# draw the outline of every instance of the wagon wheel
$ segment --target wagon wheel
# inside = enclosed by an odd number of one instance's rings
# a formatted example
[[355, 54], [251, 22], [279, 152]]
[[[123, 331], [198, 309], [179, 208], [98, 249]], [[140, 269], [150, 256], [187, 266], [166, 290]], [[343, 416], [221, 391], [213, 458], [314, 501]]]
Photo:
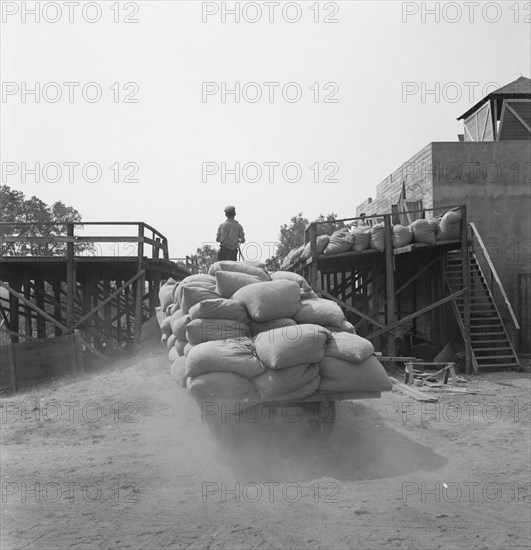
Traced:
[[326, 440], [331, 436], [337, 422], [336, 413], [336, 403], [332, 401], [315, 402], [314, 414], [310, 420], [310, 425], [313, 433]]

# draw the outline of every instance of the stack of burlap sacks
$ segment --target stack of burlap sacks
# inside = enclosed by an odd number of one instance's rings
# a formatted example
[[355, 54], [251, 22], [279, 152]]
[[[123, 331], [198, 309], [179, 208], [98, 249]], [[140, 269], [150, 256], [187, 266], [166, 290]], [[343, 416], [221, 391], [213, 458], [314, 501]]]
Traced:
[[[461, 215], [460, 211], [456, 210], [447, 212], [439, 218], [429, 219], [419, 219], [406, 226], [398, 224], [392, 226], [392, 243], [394, 249], [414, 243], [420, 243], [435, 245], [437, 241], [456, 240], [460, 238]], [[373, 249], [381, 252], [385, 251], [385, 223], [377, 223], [372, 226], [366, 225], [346, 227], [335, 232], [330, 236], [324, 235], [317, 237], [317, 254], [331, 255], [350, 251], [361, 252], [367, 249]], [[310, 258], [310, 244], [308, 243], [289, 252], [281, 265], [281, 269], [286, 269], [299, 262]]]
[[178, 284], [170, 278], [161, 288], [159, 294], [163, 318], [161, 324], [162, 340], [168, 347], [172, 376], [198, 400], [220, 400], [245, 403], [259, 403], [277, 401], [292, 401], [319, 392], [360, 391], [390, 391], [391, 384], [385, 370], [374, 355], [373, 345], [367, 340], [355, 334], [354, 327], [346, 320], [340, 307], [333, 301], [318, 298], [304, 278], [294, 273], [281, 271], [270, 274], [262, 263], [222, 261], [214, 264], [208, 274], [190, 275]]

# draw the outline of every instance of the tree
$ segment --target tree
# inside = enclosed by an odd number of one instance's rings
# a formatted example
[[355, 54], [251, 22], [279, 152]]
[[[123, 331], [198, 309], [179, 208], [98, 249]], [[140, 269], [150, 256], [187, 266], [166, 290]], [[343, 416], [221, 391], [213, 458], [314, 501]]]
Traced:
[[[61, 202], [57, 201], [50, 206], [34, 196], [27, 200], [24, 194], [3, 184], [0, 188], [0, 222], [13, 222], [0, 227], [0, 235], [5, 235], [39, 237], [52, 237], [60, 235], [66, 236], [66, 222], [81, 222], [81, 215], [76, 209]], [[0, 255], [62, 255], [66, 253], [66, 243], [42, 242], [17, 242], [13, 243], [6, 243], [0, 246]], [[76, 243], [75, 248], [76, 253], [91, 250], [93, 246], [89, 243]], [[23, 226], [22, 223], [31, 223], [31, 226]]]
[[196, 253], [191, 256], [193, 263], [197, 263], [198, 273], [208, 273], [209, 268], [213, 263], [217, 261], [217, 255], [218, 251], [216, 247], [212, 245], [208, 244], [204, 244], [201, 248], [197, 248]]
[[279, 242], [276, 253], [276, 256], [282, 261], [291, 250], [300, 246], [304, 243], [304, 234], [306, 226], [309, 224], [309, 220], [303, 216], [301, 211], [297, 215], [292, 217], [289, 224], [283, 224], [280, 228]]
[[[290, 251], [304, 244], [306, 226], [310, 223], [308, 219], [303, 216], [301, 211], [297, 215], [292, 217], [289, 224], [283, 224], [280, 229], [279, 242], [275, 256], [266, 260], [266, 264], [270, 270], [274, 271], [279, 269], [281, 263]], [[318, 222], [327, 222], [329, 223], [317, 225], [317, 235], [331, 234], [335, 231], [346, 226], [343, 222], [336, 222], [337, 215], [333, 212], [325, 216], [321, 214], [315, 221]]]

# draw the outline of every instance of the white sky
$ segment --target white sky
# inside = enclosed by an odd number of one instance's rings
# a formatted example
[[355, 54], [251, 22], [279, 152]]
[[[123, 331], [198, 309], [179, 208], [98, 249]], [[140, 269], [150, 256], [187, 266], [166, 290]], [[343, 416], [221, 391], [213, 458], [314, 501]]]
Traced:
[[[101, 9], [101, 20], [89, 24], [80, 10], [86, 2], [74, 7], [72, 24], [65, 2], [39, 2], [41, 21], [22, 9], [32, 9], [35, 2], [2, 2], [1, 75], [4, 86], [1, 107], [1, 153], [3, 183], [50, 203], [60, 200], [79, 209], [85, 221], [146, 221], [168, 237], [171, 257], [181, 257], [214, 240], [218, 224], [224, 220], [223, 206], [234, 204], [249, 241], [263, 244], [262, 260], [271, 254], [264, 243], [277, 241], [280, 226], [300, 211], [309, 219], [334, 211], [341, 217], [354, 217], [357, 204], [375, 193], [376, 185], [430, 141], [456, 141], [463, 124], [455, 120], [486, 93], [523, 75], [530, 76], [531, 2], [500, 2], [478, 3], [470, 23], [472, 3], [439, 2], [439, 22], [424, 10], [436, 9], [436, 2], [319, 2], [319, 23], [314, 23], [317, 2], [293, 2], [287, 17], [294, 18], [299, 8], [301, 21], [289, 24], [276, 6], [272, 24], [268, 20], [268, 5], [257, 1], [263, 12], [257, 23], [221, 19], [222, 4], [231, 9], [236, 2], [217, 2], [219, 12], [202, 21], [202, 9], [214, 9], [214, 2], [156, 1], [128, 2], [107, 1], [96, 2], [85, 12], [90, 19]], [[254, 161], [263, 167], [262, 181], [222, 182], [219, 173], [202, 180], [202, 165], [205, 161], [233, 168]], [[260, 83], [264, 96], [256, 104], [229, 96], [223, 104], [219, 93], [202, 101], [202, 82], [227, 83], [228, 88], [252, 82]], [[31, 173], [22, 182], [22, 162], [30, 169], [38, 162], [63, 165], [62, 177], [59, 182], [36, 181]], [[20, 93], [24, 81], [28, 88], [52, 82], [61, 83], [62, 99], [55, 103]], [[77, 167], [74, 181], [69, 183], [66, 163], [96, 163], [103, 169], [99, 183], [86, 182]], [[96, 81], [103, 91], [101, 100], [91, 104], [82, 98], [80, 87]], [[296, 184], [284, 181], [281, 168], [289, 162], [300, 165], [303, 177]], [[281, 88], [292, 81], [302, 88], [301, 100], [290, 104], [282, 98]], [[326, 163], [337, 163], [339, 183], [323, 182]], [[122, 103], [126, 82], [137, 83], [136, 103]], [[138, 182], [124, 182], [126, 162], [139, 165]], [[338, 85], [337, 103], [323, 103], [323, 95], [334, 91], [334, 85], [322, 90], [329, 81]], [[279, 82], [273, 103], [268, 102], [266, 82]], [[281, 163], [271, 183], [264, 162]], [[110, 86], [117, 81], [122, 89], [120, 102], [115, 104]], [[65, 82], [79, 82], [71, 104]], [[113, 16], [137, 18], [139, 23], [113, 23]], [[433, 90], [438, 84], [440, 94], [421, 97], [422, 86]], [[117, 184], [109, 167], [117, 163], [122, 167]], [[317, 104], [309, 87], [318, 82], [321, 94]], [[313, 182], [315, 162], [320, 164], [320, 183]], [[404, 83], [419, 91], [403, 98]], [[56, 17], [58, 4], [63, 14], [56, 24], [44, 21]], [[256, 13], [251, 5], [244, 14], [251, 19]], [[48, 99], [54, 99], [54, 87], [47, 87]], [[339, 23], [321, 22], [328, 15]]]

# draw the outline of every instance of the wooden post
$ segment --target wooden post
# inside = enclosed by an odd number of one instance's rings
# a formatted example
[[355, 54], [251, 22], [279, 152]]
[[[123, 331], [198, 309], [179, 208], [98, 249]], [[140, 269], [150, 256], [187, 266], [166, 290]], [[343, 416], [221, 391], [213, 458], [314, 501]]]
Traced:
[[[56, 319], [61, 323], [63, 322], [62, 316], [61, 305], [61, 297], [60, 280], [54, 279], [52, 283], [55, 303], [54, 308], [54, 315]], [[59, 327], [55, 325], [54, 329], [55, 333], [55, 337], [59, 337], [62, 333]]]
[[[66, 326], [70, 329], [74, 323], [74, 301], [75, 279], [74, 252], [74, 242], [68, 242], [66, 247], [67, 253], [66, 278]], [[70, 222], [67, 226], [67, 237], [74, 237], [74, 224]]]
[[[13, 332], [18, 333], [20, 332], [19, 325], [19, 301], [17, 297], [11, 294], [9, 296], [9, 324], [8, 329]], [[20, 280], [18, 276], [12, 283], [12, 288], [18, 292], [20, 292]], [[14, 344], [19, 342], [19, 337], [15, 335], [10, 335], [10, 342]]]
[[127, 339], [129, 340], [131, 337], [131, 324], [130, 311], [131, 307], [130, 302], [130, 291], [129, 286], [124, 289], [125, 305], [126, 328]]
[[[447, 285], [446, 272], [446, 263], [445, 261], [446, 257], [446, 253], [440, 253], [439, 270], [439, 299], [445, 295]], [[444, 308], [444, 316], [439, 324], [439, 339], [441, 343], [445, 343], [447, 339], [447, 335], [449, 334], [448, 326], [450, 321], [451, 316], [447, 314], [448, 308]]]
[[[116, 335], [116, 339], [118, 346], [121, 346], [121, 341], [122, 339], [121, 334], [122, 310], [121, 312], [122, 294], [118, 294], [116, 302], [116, 328], [117, 326]], [[118, 288], [122, 285], [121, 280], [116, 280], [116, 287]]]
[[[137, 279], [136, 284], [135, 307], [135, 327], [134, 338], [135, 342], [139, 343], [141, 337], [142, 325], [143, 300], [145, 281], [145, 274]], [[138, 237], [141, 239], [138, 243], [137, 272], [140, 272], [144, 267], [143, 263], [144, 245], [143, 241], [144, 237], [144, 224], [140, 223], [138, 227]]]
[[[379, 302], [379, 264], [377, 256], [372, 262], [372, 289], [373, 305], [371, 311], [375, 312], [374, 316], [379, 320], [380, 305]], [[381, 352], [381, 339], [379, 336], [376, 342], [377, 348]], [[372, 327], [368, 328], [368, 332], [375, 330], [375, 326], [373, 324]]]
[[[111, 302], [107, 302], [103, 307], [104, 311], [104, 335], [108, 338], [113, 339], [112, 329], [111, 314]], [[103, 285], [103, 297], [104, 301], [111, 293], [110, 286], [110, 280], [109, 276], [104, 276], [102, 281]]]
[[[26, 304], [25, 311], [25, 333], [29, 338], [33, 337], [32, 310]], [[24, 279], [24, 289], [23, 294], [27, 301], [31, 300], [30, 287], [30, 280], [27, 274]]]
[[153, 276], [153, 280], [152, 284], [150, 288], [150, 314], [153, 315], [155, 314], [155, 309], [158, 304], [158, 293], [160, 286], [161, 278], [160, 271], [156, 270]]
[[470, 374], [472, 369], [471, 329], [470, 314], [471, 281], [470, 274], [470, 253], [468, 241], [468, 234], [467, 211], [466, 205], [461, 205], [461, 248], [462, 264], [463, 288], [468, 288], [463, 297], [463, 318], [464, 332], [465, 356], [465, 362], [466, 374]]
[[[387, 213], [384, 217], [385, 231], [385, 263], [386, 285], [386, 294], [387, 304], [386, 309], [387, 313], [386, 320], [387, 325], [391, 325], [396, 321], [395, 306], [394, 261], [394, 257], [392, 241], [392, 231], [391, 216]], [[390, 332], [387, 336], [387, 354], [392, 357], [396, 356], [396, 347], [395, 338]], [[391, 369], [394, 369], [394, 362], [391, 360]]]
[[317, 228], [315, 223], [311, 223], [309, 227], [308, 234], [309, 241], [310, 245], [311, 261], [309, 268], [309, 279], [308, 281], [312, 289], [317, 290], [318, 288], [318, 269], [317, 246]]
[[[41, 310], [45, 311], [44, 293], [45, 291], [44, 280], [40, 278], [35, 280], [35, 286], [38, 291], [36, 293], [36, 304]], [[38, 315], [37, 318], [37, 338], [41, 339], [45, 339], [47, 337], [46, 330], [46, 324], [45, 320], [42, 316]]]
[[8, 343], [8, 355], [10, 375], [11, 389], [13, 393], [18, 392], [18, 384], [16, 374], [16, 369], [15, 356], [13, 346], [13, 344], [10, 340]]

